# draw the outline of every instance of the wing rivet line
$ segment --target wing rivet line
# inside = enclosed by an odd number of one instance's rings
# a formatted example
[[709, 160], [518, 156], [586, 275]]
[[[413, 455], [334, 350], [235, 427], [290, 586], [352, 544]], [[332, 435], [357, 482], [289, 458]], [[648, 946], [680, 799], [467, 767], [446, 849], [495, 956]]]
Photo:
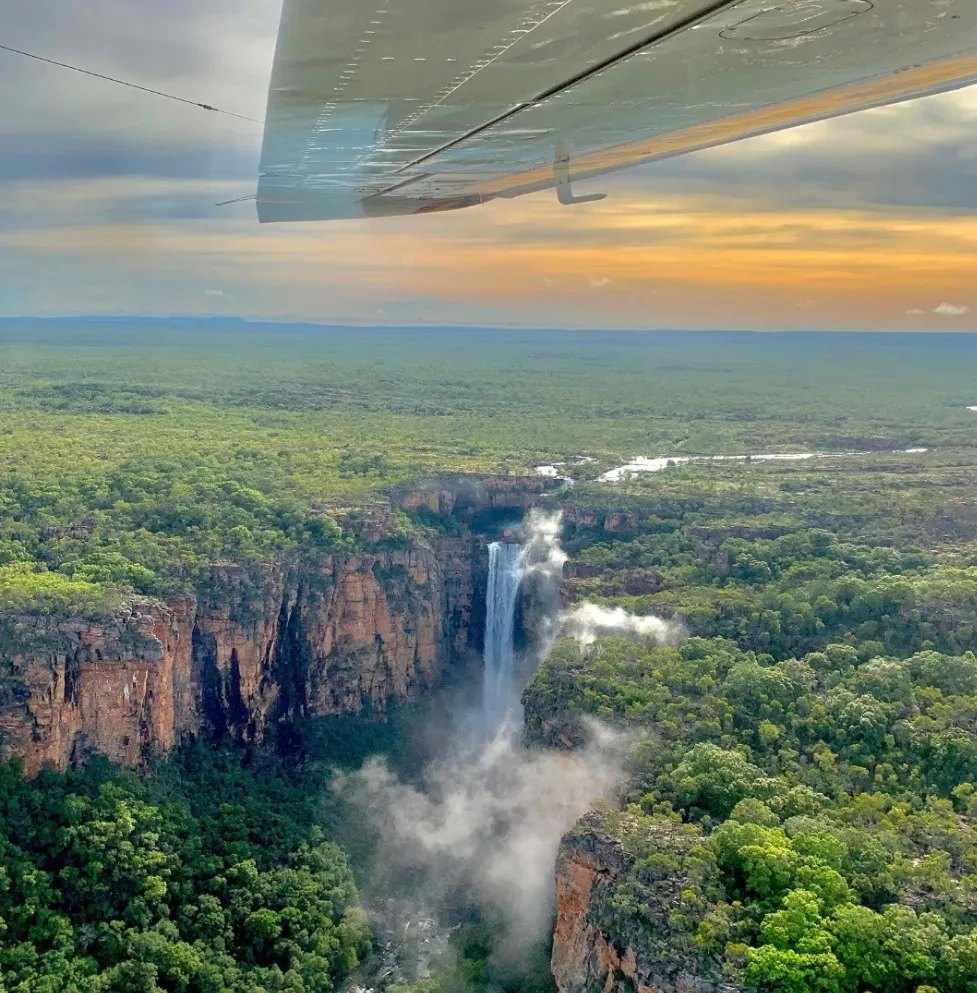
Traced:
[[482, 124], [401, 166], [397, 171], [401, 174], [487, 131], [527, 108], [541, 103], [564, 92], [577, 84], [584, 82], [621, 63], [644, 50], [704, 21], [725, 9], [736, 5], [742, 0], [715, 0], [707, 6], [685, 17], [666, 28], [657, 31], [609, 57], [550, 87], [530, 100], [521, 102]]

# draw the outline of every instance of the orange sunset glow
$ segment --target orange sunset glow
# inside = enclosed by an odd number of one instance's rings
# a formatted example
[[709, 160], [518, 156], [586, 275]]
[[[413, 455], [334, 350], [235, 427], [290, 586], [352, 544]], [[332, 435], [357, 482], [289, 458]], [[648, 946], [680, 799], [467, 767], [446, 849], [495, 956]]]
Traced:
[[[977, 217], [933, 214], [919, 209], [767, 209], [762, 202], [684, 195], [652, 197], [627, 184], [610, 200], [568, 212], [545, 194], [447, 215], [264, 229], [245, 219], [206, 224], [159, 223], [37, 227], [0, 233], [0, 250], [84, 268], [121, 270], [141, 292], [174, 278], [207, 285], [188, 301], [188, 311], [246, 303], [248, 313], [264, 317], [312, 317], [327, 308], [339, 318], [368, 323], [386, 320], [389, 300], [422, 300], [413, 318], [450, 321], [519, 323], [518, 314], [530, 314], [533, 321], [571, 326], [666, 327], [864, 327], [968, 329], [970, 287], [977, 262]], [[359, 297], [375, 303], [372, 309], [355, 307]], [[960, 313], [938, 312], [942, 304]]]
[[[21, 97], [3, 116], [9, 154], [0, 168], [0, 315], [181, 314], [359, 324], [451, 324], [530, 327], [935, 330], [977, 330], [977, 87], [859, 113], [635, 168], [615, 175], [575, 182], [579, 193], [607, 192], [607, 200], [563, 207], [551, 191], [447, 213], [365, 220], [258, 225], [253, 198], [262, 128], [252, 121], [213, 117], [163, 100], [146, 107], [145, 97], [33, 63], [0, 58], [0, 72]], [[278, 5], [254, 0], [246, 16], [223, 18], [222, 48], [170, 68], [181, 92], [201, 94], [257, 118], [263, 113], [277, 21]], [[62, 40], [90, 59], [119, 57], [119, 44], [76, 31]], [[177, 51], [190, 35], [183, 28], [171, 40]]]

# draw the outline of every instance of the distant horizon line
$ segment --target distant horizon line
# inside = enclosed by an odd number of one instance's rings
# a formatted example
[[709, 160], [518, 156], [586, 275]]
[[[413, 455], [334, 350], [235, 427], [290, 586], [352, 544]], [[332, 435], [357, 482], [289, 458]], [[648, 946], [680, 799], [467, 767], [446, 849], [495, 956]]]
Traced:
[[343, 322], [329, 322], [304, 318], [250, 318], [234, 315], [194, 314], [164, 315], [136, 314], [98, 314], [48, 315], [0, 314], [0, 322], [77, 323], [124, 323], [166, 324], [191, 321], [215, 324], [235, 324], [256, 326], [303, 327], [330, 330], [427, 330], [510, 331], [574, 333], [669, 334], [848, 335], [852, 334], [891, 335], [939, 335], [956, 336], [977, 334], [977, 329], [929, 329], [871, 328], [777, 328], [723, 327], [708, 328], [680, 327], [580, 327], [507, 324], [435, 323], [412, 323], [390, 324]]

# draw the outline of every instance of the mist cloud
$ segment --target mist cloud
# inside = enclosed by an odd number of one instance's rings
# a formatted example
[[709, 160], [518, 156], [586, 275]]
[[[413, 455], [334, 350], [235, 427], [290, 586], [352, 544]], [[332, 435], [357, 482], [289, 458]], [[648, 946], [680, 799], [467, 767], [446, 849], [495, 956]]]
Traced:
[[610, 608], [587, 602], [574, 605], [562, 614], [559, 624], [559, 630], [561, 634], [575, 638], [584, 646], [591, 645], [598, 637], [613, 635], [646, 639], [659, 643], [675, 644], [685, 636], [686, 632], [681, 623], [652, 616], [638, 616], [627, 612], [621, 607]]
[[531, 508], [528, 513], [523, 526], [523, 550], [521, 563], [524, 576], [531, 576], [556, 581], [562, 576], [562, 568], [568, 557], [559, 543], [562, 529], [562, 512]]
[[522, 560], [524, 580], [535, 581], [537, 586], [536, 596], [544, 606], [536, 649], [540, 660], [547, 655], [558, 637], [573, 637], [586, 647], [602, 636], [611, 635], [636, 638], [661, 643], [675, 644], [686, 636], [687, 632], [680, 622], [652, 616], [633, 615], [620, 607], [607, 607], [588, 602], [578, 603], [565, 610], [560, 609], [558, 585], [567, 556], [561, 547], [562, 515], [560, 511], [547, 512], [534, 507], [528, 514], [524, 528], [524, 549]]
[[495, 949], [498, 959], [513, 965], [549, 932], [554, 903], [554, 864], [562, 835], [599, 799], [612, 796], [620, 782], [629, 742], [623, 737], [594, 725], [589, 745], [572, 753], [521, 748], [515, 727], [504, 727], [492, 741], [457, 743], [443, 760], [430, 765], [420, 786], [402, 783], [381, 760], [371, 760], [358, 772], [338, 782], [382, 840], [375, 861], [375, 876], [366, 896], [379, 906], [392, 894], [410, 893], [417, 914], [436, 916], [462, 892], [486, 917], [499, 922], [504, 932]]
[[[402, 782], [382, 759], [369, 760], [358, 773], [338, 777], [335, 783], [380, 842], [371, 860], [372, 878], [364, 893], [390, 948], [401, 950], [396, 962], [386, 963], [387, 972], [411, 981], [431, 968], [431, 960], [450, 951], [445, 930], [469, 907], [499, 930], [494, 955], [498, 965], [518, 968], [550, 931], [554, 906], [554, 866], [561, 838], [600, 799], [611, 798], [622, 782], [631, 739], [590, 722], [587, 745], [570, 753], [521, 746], [521, 720], [511, 718], [492, 737], [456, 730], [443, 745], [443, 757], [429, 764], [418, 783]], [[523, 522], [520, 568], [541, 609], [543, 630], [531, 659], [536, 663], [548, 650], [560, 611], [558, 585], [567, 556], [560, 547], [561, 512], [532, 508]], [[457, 728], [476, 726], [463, 711], [453, 715]], [[410, 937], [420, 930], [425, 938], [411, 945]]]
[[[335, 784], [379, 842], [371, 859], [372, 877], [364, 891], [387, 950], [382, 975], [410, 982], [426, 974], [451, 952], [447, 929], [472, 910], [498, 930], [494, 953], [496, 965], [519, 968], [550, 931], [554, 906], [554, 866], [562, 836], [599, 800], [613, 798], [623, 783], [632, 739], [585, 719], [586, 745], [571, 752], [522, 747], [517, 722], [506, 723], [491, 739], [455, 731], [444, 744], [443, 757], [429, 764], [417, 783], [402, 782], [382, 759], [370, 759], [357, 773], [338, 776]], [[520, 561], [524, 582], [532, 583], [543, 617], [534, 662], [546, 655], [556, 635], [570, 635], [588, 646], [601, 634], [617, 634], [659, 642], [675, 642], [685, 634], [679, 623], [584, 602], [562, 611], [558, 586], [567, 557], [560, 544], [562, 513], [533, 508], [522, 525], [523, 550]], [[454, 713], [456, 727], [466, 726], [465, 713]]]

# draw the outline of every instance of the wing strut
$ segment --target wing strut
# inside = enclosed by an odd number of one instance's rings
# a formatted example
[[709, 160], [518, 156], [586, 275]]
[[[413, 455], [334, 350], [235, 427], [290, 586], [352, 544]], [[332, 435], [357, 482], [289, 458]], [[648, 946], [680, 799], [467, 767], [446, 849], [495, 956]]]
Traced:
[[562, 139], [558, 142], [554, 164], [554, 175], [558, 200], [561, 204], [570, 205], [598, 201], [603, 199], [608, 195], [603, 193], [596, 193], [578, 197], [573, 195], [570, 176], [570, 149], [568, 143]]

